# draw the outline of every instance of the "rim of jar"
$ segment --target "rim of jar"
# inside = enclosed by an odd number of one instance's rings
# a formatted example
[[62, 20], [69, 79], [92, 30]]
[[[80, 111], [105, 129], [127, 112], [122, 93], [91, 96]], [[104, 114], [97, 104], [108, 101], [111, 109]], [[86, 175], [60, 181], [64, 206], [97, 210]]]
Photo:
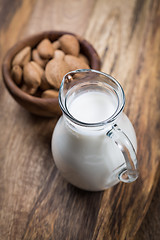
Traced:
[[[92, 69], [79, 69], [77, 70], [68, 72], [68, 73], [64, 75], [60, 88], [59, 93], [59, 104], [63, 113], [65, 114], [68, 119], [77, 124], [81, 126], [88, 127], [96, 127], [103, 126], [109, 123], [113, 122], [118, 118], [119, 114], [123, 111], [125, 104], [125, 96], [124, 91], [122, 87], [118, 81], [113, 77], [110, 75], [103, 72]], [[109, 84], [107, 84], [113, 88], [116, 95], [117, 95], [118, 105], [114, 113], [108, 118], [102, 121], [94, 123], [83, 122], [73, 117], [68, 110], [66, 105], [66, 101], [63, 102], [62, 97], [64, 88], [65, 79], [70, 75], [72, 76], [73, 74], [80, 73], [89, 73], [89, 72], [98, 74], [106, 77], [106, 81], [108, 79], [114, 83], [117, 88], [117, 89], [112, 86]], [[66, 99], [66, 95], [67, 95], [66, 93], [64, 97], [63, 95], [63, 99], [67, 100]]]

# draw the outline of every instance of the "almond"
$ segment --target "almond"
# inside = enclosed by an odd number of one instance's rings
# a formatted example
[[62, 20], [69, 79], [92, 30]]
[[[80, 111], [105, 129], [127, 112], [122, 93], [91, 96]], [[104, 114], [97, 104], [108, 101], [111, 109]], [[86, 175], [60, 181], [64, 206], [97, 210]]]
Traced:
[[60, 42], [57, 40], [56, 42], [55, 40], [52, 44], [54, 50], [56, 50], [60, 48]]
[[58, 89], [60, 88], [61, 82], [63, 78], [63, 77], [69, 70], [69, 68], [67, 64], [64, 60], [58, 59], [53, 59], [47, 63], [45, 71], [46, 78], [49, 84], [54, 87]]
[[39, 54], [37, 50], [38, 49], [34, 49], [32, 52], [32, 59], [37, 63], [43, 68], [45, 67], [48, 61], [47, 59], [42, 59]]
[[26, 93], [30, 94], [31, 95], [35, 94], [35, 93], [37, 90], [37, 88], [34, 88], [30, 86], [28, 86], [24, 84], [23, 85], [21, 88], [21, 90], [25, 92]]
[[58, 59], [62, 59], [63, 60], [65, 55], [63, 51], [61, 50], [55, 50], [54, 54], [54, 58]]
[[41, 79], [42, 79], [42, 77], [44, 73], [44, 69], [40, 66], [38, 66], [40, 65], [33, 61], [29, 62], [33, 65], [32, 66], [36, 69], [39, 74]]
[[78, 57], [87, 64], [89, 65], [89, 59], [88, 61], [87, 57], [80, 53]]
[[72, 35], [67, 34], [63, 35], [63, 36], [59, 38], [59, 43], [60, 41], [61, 48], [64, 52], [66, 54], [75, 55], [73, 56], [78, 56], [80, 50], [80, 46], [78, 41], [77, 38]]
[[37, 63], [33, 61], [29, 63], [33, 64], [32, 65], [37, 71], [38, 72], [41, 79], [41, 82], [39, 87], [43, 90], [46, 90], [51, 88], [51, 87], [47, 81], [45, 75], [44, 69], [37, 64]]
[[24, 67], [23, 72], [24, 82], [28, 87], [29, 88], [37, 89], [40, 85], [41, 83], [41, 79], [40, 74], [35, 66], [34, 62], [31, 62], [27, 63]]
[[38, 43], [37, 50], [41, 58], [45, 59], [49, 59], [53, 57], [54, 50], [52, 44], [49, 39], [45, 38], [47, 39], [42, 40], [39, 44]]
[[52, 89], [48, 90], [47, 90], [42, 93], [41, 97], [44, 98], [58, 98], [59, 92], [55, 90], [50, 90]]
[[24, 48], [18, 53], [17, 53], [12, 62], [12, 66], [16, 65], [20, 65], [22, 67], [27, 63], [30, 61], [31, 57], [31, 47], [28, 46]]
[[18, 65], [14, 65], [11, 71], [11, 75], [14, 81], [17, 85], [21, 85], [20, 84], [22, 80], [22, 68]]
[[40, 88], [43, 90], [47, 90], [51, 88], [51, 87], [48, 82], [45, 75], [45, 72], [44, 72], [42, 77], [41, 80]]
[[83, 61], [77, 57], [70, 55], [65, 55], [64, 60], [68, 65], [69, 66], [69, 70], [72, 71], [78, 69], [89, 69], [90, 67]]

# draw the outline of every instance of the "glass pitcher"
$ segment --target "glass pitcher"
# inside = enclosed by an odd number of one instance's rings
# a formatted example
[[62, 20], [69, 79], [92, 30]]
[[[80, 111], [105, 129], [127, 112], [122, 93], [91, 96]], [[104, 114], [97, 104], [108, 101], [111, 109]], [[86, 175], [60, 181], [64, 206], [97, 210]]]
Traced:
[[121, 181], [127, 183], [135, 181], [138, 177], [137, 160], [136, 156], [137, 146], [135, 131], [129, 119], [123, 112], [125, 101], [125, 97], [124, 92], [120, 84], [111, 76], [102, 72], [90, 69], [82, 69], [70, 72], [65, 75], [62, 82], [59, 93], [59, 103], [63, 114], [57, 123], [52, 136], [52, 152], [55, 163], [57, 167], [65, 179], [72, 184], [82, 189], [93, 191], [98, 191], [106, 189], [113, 186]]

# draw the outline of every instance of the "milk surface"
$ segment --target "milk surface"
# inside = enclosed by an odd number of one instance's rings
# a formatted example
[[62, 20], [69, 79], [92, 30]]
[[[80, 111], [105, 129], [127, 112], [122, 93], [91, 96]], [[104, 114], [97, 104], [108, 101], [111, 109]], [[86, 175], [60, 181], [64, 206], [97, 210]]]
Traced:
[[78, 120], [85, 123], [96, 123], [101, 122], [107, 119], [112, 116], [115, 112], [117, 107], [116, 105], [117, 103], [115, 96], [110, 92], [109, 92], [89, 91], [91, 92], [85, 92], [76, 97], [75, 98], [70, 104], [68, 108], [69, 111], [72, 116]]
[[[87, 190], [96, 191], [103, 190], [112, 186], [119, 182], [118, 174], [125, 166], [125, 161], [121, 151], [112, 139], [107, 136], [108, 123], [107, 123], [101, 131], [95, 127], [80, 126], [77, 124], [70, 124], [64, 114], [59, 120], [55, 128], [52, 139], [52, 151], [55, 163], [61, 173], [67, 181], [80, 188]], [[73, 117], [78, 120], [85, 123], [94, 123], [101, 122], [112, 116], [115, 112], [118, 105], [118, 101], [116, 95], [110, 91], [93, 91], [83, 92], [77, 95], [72, 96], [67, 99], [67, 106], [68, 110]], [[136, 149], [137, 145], [135, 132], [131, 123], [125, 114], [122, 113], [114, 123], [118, 124], [118, 125], [130, 139]], [[110, 124], [108, 128], [112, 128]]]

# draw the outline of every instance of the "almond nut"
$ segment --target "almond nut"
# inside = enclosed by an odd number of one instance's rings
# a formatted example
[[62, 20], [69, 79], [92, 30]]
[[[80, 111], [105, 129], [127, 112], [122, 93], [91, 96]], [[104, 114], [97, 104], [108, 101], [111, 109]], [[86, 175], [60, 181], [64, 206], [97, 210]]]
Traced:
[[44, 98], [58, 98], [59, 92], [55, 90], [50, 90], [52, 89], [48, 90], [47, 90], [42, 93], [41, 97]]
[[56, 42], [55, 40], [52, 44], [54, 50], [56, 50], [60, 48], [60, 42], [57, 40]]
[[49, 39], [45, 38], [47, 39], [42, 40], [39, 44], [38, 43], [37, 50], [41, 58], [48, 59], [52, 58], [53, 56], [54, 50], [52, 44]]
[[23, 85], [21, 88], [21, 90], [25, 92], [26, 93], [30, 94], [31, 95], [35, 94], [35, 93], [37, 90], [37, 88], [34, 88], [30, 86], [28, 86], [24, 84]]
[[61, 49], [66, 53], [64, 54], [69, 54], [71, 55], [78, 56], [80, 50], [80, 46], [78, 41], [77, 38], [72, 35], [67, 34], [63, 35], [63, 36], [59, 38], [59, 41], [61, 45]]
[[36, 69], [39, 74], [41, 79], [42, 79], [42, 77], [44, 73], [44, 69], [40, 66], [39, 65], [39, 64], [33, 61], [30, 62], [35, 69]]
[[12, 62], [12, 66], [16, 65], [20, 65], [22, 67], [27, 63], [30, 61], [31, 57], [31, 47], [28, 46], [24, 48], [18, 53], [17, 53]]
[[43, 68], [45, 67], [48, 61], [47, 59], [42, 59], [39, 54], [37, 50], [38, 49], [34, 49], [32, 52], [32, 59], [37, 63]]
[[69, 72], [69, 67], [65, 61], [60, 59], [53, 59], [47, 63], [45, 71], [46, 78], [49, 84], [54, 87], [58, 89], [60, 88], [61, 82], [63, 78], [64, 75], [68, 72]]
[[14, 81], [17, 85], [21, 85], [20, 84], [22, 80], [22, 68], [18, 65], [14, 65], [11, 71], [11, 75]]
[[24, 82], [29, 88], [37, 89], [40, 85], [41, 83], [41, 79], [40, 74], [35, 66], [34, 62], [30, 62], [28, 63], [24, 66], [23, 72]]
[[63, 51], [61, 50], [55, 50], [54, 55], [54, 59], [55, 57], [57, 61], [57, 59], [62, 59], [63, 60], [65, 55]]
[[72, 71], [78, 69], [89, 69], [90, 67], [83, 61], [77, 57], [70, 55], [65, 55], [64, 60], [68, 65], [69, 66], [69, 70]]
[[41, 81], [40, 88], [43, 90], [47, 90], [51, 88], [51, 87], [48, 82], [45, 75], [45, 71], [42, 76]]
[[80, 53], [78, 57], [87, 64], [89, 65], [89, 61], [86, 56]]

